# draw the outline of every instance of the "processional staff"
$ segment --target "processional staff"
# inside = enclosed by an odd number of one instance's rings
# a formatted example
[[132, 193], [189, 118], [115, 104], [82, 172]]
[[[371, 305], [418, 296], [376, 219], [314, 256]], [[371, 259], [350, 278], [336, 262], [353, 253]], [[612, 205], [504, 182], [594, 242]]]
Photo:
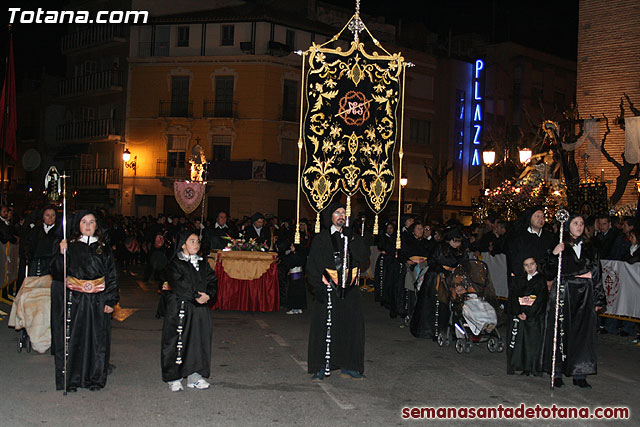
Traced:
[[[556, 280], [556, 296], [555, 309], [554, 332], [552, 360], [551, 377], [551, 389], [554, 390], [554, 383], [556, 368], [557, 342], [558, 334], [558, 324], [560, 305], [560, 299], [564, 292], [564, 287], [561, 283], [562, 257], [563, 254], [561, 250], [558, 256], [558, 266]], [[556, 219], [560, 224], [560, 234], [559, 243], [563, 242], [564, 223], [569, 219], [569, 214], [565, 209], [561, 209], [555, 215]], [[562, 345], [561, 341], [560, 345]]]

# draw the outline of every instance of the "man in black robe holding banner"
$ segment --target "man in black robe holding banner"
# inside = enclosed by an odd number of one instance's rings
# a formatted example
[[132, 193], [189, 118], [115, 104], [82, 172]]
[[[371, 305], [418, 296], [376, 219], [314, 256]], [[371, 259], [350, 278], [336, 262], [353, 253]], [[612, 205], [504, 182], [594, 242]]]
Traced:
[[[330, 370], [341, 369], [341, 376], [356, 379], [364, 379], [364, 319], [357, 280], [357, 271], [353, 272], [361, 263], [368, 260], [370, 253], [362, 238], [349, 227], [345, 227], [346, 221], [345, 204], [333, 203], [323, 213], [325, 228], [312, 241], [306, 268], [309, 282], [313, 287], [315, 298], [313, 306], [309, 337], [308, 358], [308, 372], [314, 374], [312, 380], [319, 381], [330, 374]], [[348, 240], [347, 273], [346, 289], [342, 289], [342, 283], [345, 238]]]

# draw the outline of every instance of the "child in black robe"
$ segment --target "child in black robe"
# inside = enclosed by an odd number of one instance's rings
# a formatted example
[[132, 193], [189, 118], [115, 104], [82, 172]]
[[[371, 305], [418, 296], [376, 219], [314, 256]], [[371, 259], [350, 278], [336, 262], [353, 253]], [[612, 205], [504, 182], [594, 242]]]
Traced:
[[169, 263], [166, 272], [167, 287], [163, 289], [160, 312], [164, 317], [162, 336], [161, 365], [163, 381], [167, 382], [171, 391], [183, 391], [182, 379], [186, 377], [188, 388], [207, 389], [211, 385], [204, 379], [210, 376], [212, 320], [208, 304], [214, 297], [217, 291], [217, 279], [207, 261], [198, 255], [200, 241], [197, 234], [187, 231], [181, 233], [178, 240], [176, 254]]
[[537, 366], [541, 347], [545, 310], [548, 298], [548, 289], [543, 275], [538, 272], [537, 264], [534, 258], [528, 258], [523, 261], [524, 273], [516, 276], [509, 294], [508, 311], [511, 317], [508, 331], [507, 364], [507, 374], [512, 375], [516, 371], [522, 371], [522, 375], [540, 375]]

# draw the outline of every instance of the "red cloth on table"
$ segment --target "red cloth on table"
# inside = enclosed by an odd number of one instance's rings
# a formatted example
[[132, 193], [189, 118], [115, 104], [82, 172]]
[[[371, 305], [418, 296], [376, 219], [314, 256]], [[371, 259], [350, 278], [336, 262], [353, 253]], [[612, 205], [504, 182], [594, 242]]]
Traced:
[[280, 305], [277, 262], [272, 263], [267, 272], [263, 274], [260, 278], [252, 280], [245, 280], [233, 279], [225, 272], [221, 261], [217, 260], [215, 267], [214, 272], [218, 280], [218, 288], [216, 300], [211, 309], [243, 311], [256, 311], [263, 312], [278, 311]]

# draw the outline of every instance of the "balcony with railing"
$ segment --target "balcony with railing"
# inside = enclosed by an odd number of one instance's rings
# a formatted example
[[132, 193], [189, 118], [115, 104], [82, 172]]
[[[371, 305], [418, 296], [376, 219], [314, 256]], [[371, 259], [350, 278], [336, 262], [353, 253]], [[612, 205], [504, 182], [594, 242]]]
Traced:
[[237, 118], [237, 102], [223, 102], [212, 100], [203, 100], [203, 112], [202, 116], [205, 117], [233, 118]]
[[66, 35], [62, 38], [61, 45], [62, 54], [66, 54], [79, 50], [97, 47], [105, 47], [109, 45], [115, 45], [126, 42], [126, 31], [124, 26], [118, 25], [98, 25], [85, 28]]
[[179, 166], [174, 165], [170, 162], [168, 163], [166, 159], [157, 159], [156, 168], [156, 177], [182, 178], [186, 178], [186, 168], [183, 163]]
[[174, 101], [168, 101], [161, 100], [159, 103], [159, 117], [193, 117], [193, 101], [182, 102]]
[[145, 58], [155, 56], [169, 56], [169, 48], [170, 46], [168, 41], [161, 41], [163, 42], [156, 41], [155, 43], [149, 42], [138, 42], [138, 57]]
[[59, 82], [59, 96], [64, 97], [78, 96], [84, 94], [100, 94], [120, 92], [123, 90], [123, 73], [119, 70], [109, 70], [66, 79]]
[[119, 188], [121, 176], [119, 169], [109, 168], [98, 168], [96, 169], [77, 169], [68, 171], [69, 179], [68, 183], [71, 187], [82, 188]]
[[112, 139], [116, 136], [121, 135], [121, 131], [122, 127], [120, 122], [112, 119], [100, 119], [77, 122], [72, 122], [57, 126], [56, 132], [56, 140], [59, 141]]

